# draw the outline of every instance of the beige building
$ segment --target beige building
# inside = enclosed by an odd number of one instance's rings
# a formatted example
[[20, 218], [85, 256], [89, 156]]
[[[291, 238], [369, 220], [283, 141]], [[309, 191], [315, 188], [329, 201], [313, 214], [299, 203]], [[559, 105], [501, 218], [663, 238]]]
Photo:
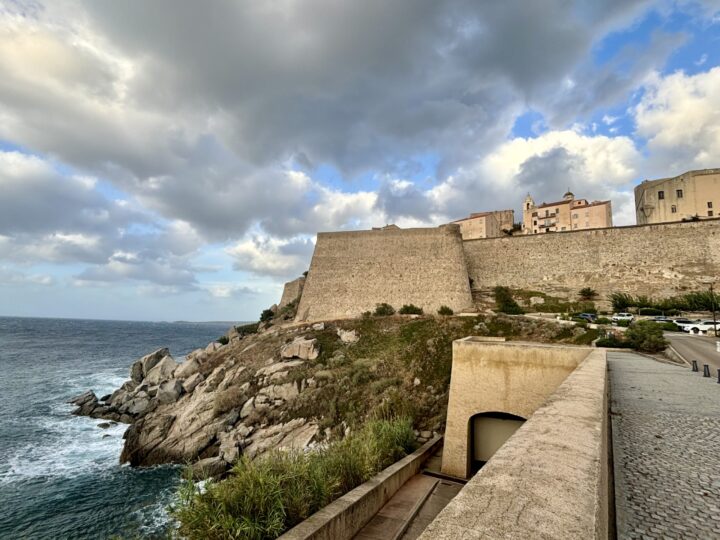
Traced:
[[585, 199], [575, 199], [574, 194], [568, 191], [559, 202], [545, 203], [537, 206], [530, 194], [526, 197], [523, 207], [523, 234], [536, 234], [612, 227], [612, 216], [611, 201], [597, 201], [589, 202]]
[[514, 223], [514, 210], [501, 210], [489, 212], [473, 213], [468, 217], [452, 222], [460, 226], [461, 234], [463, 240], [470, 240], [474, 239], [499, 237], [504, 235], [503, 231], [508, 231], [512, 230]]
[[669, 222], [685, 221], [697, 218], [708, 218], [717, 217], [720, 204], [720, 169], [705, 169], [703, 170], [690, 171], [675, 177], [655, 180], [645, 180], [634, 189], [635, 198], [637, 225]]

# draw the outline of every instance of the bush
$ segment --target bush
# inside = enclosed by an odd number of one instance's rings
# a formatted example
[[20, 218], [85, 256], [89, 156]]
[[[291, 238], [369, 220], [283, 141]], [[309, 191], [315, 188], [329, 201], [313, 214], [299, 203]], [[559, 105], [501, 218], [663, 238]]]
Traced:
[[415, 442], [411, 421], [404, 419], [369, 421], [361, 430], [351, 434], [341, 441], [330, 444], [324, 449], [306, 453], [275, 451], [253, 460], [243, 457], [234, 467], [229, 477], [221, 482], [207, 482], [203, 493], [189, 478], [182, 484], [173, 514], [178, 521], [180, 536], [192, 539], [216, 539], [225, 538], [262, 540], [275, 538], [346, 492], [366, 481], [375, 474], [414, 450]]
[[264, 310], [263, 310], [260, 316], [260, 322], [266, 322], [272, 320], [274, 317], [274, 312], [270, 309], [266, 309]]
[[663, 323], [654, 323], [658, 325], [663, 331], [676, 332], [680, 332], [682, 331], [680, 327], [678, 327], [675, 323], [671, 322], [665, 322]]
[[447, 306], [443, 305], [438, 310], [438, 314], [442, 316], [450, 316], [454, 314], [453, 310]]
[[585, 287], [579, 291], [579, 298], [582, 300], [587, 301], [591, 301], [597, 297], [597, 292], [593, 289], [589, 287]]
[[596, 321], [597, 324], [610, 324], [612, 323], [611, 319], [610, 319], [606, 317], [599, 317]]
[[632, 347], [640, 351], [647, 352], [659, 352], [665, 349], [668, 343], [663, 336], [663, 330], [662, 326], [652, 321], [639, 321], [629, 327], [625, 334], [625, 340], [632, 345]]
[[228, 336], [224, 335], [216, 339], [216, 342], [220, 343], [222, 345], [226, 345], [229, 343], [229, 339]]
[[596, 342], [596, 347], [619, 348], [632, 348], [631, 344], [625, 341], [620, 339], [613, 335], [603, 338], [598, 339]]
[[423, 309], [412, 304], [405, 304], [399, 309], [399, 314], [408, 315], [412, 314], [417, 315], [423, 315]]
[[257, 333], [259, 325], [259, 323], [253, 323], [245, 325], [235, 326], [235, 329], [241, 337], [248, 335]]
[[618, 320], [616, 324], [621, 327], [629, 327], [631, 323], [631, 321], [627, 320]]
[[663, 315], [664, 312], [662, 310], [650, 307], [645, 307], [647, 308], [641, 308], [637, 311], [639, 315], [654, 316], [659, 316]]
[[513, 298], [509, 288], [501, 286], [494, 287], [494, 294], [498, 312], [509, 314], [522, 314], [525, 312]]
[[395, 313], [395, 309], [390, 305], [386, 303], [377, 304], [374, 314], [376, 316], [390, 316]]

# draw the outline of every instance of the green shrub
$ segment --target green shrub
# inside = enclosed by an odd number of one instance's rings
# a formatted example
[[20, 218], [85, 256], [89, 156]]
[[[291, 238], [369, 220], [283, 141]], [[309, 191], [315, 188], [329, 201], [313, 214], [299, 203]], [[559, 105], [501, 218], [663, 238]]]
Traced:
[[639, 315], [654, 316], [659, 316], [663, 315], [664, 312], [662, 310], [650, 307], [647, 307], [643, 308], [639, 308], [638, 313]]
[[453, 310], [447, 306], [443, 305], [438, 310], [438, 314], [442, 316], [450, 316], [454, 314]]
[[596, 321], [597, 324], [610, 324], [612, 323], [611, 319], [610, 319], [606, 317], [599, 317]]
[[620, 320], [615, 324], [620, 327], [629, 327], [631, 323], [631, 321], [627, 320]]
[[395, 309], [390, 305], [386, 303], [377, 304], [374, 314], [376, 316], [390, 316], [395, 313]]
[[592, 301], [593, 299], [597, 297], [597, 292], [593, 289], [589, 287], [585, 287], [579, 291], [579, 295], [578, 295], [581, 300], [588, 301]]
[[678, 332], [682, 331], [675, 323], [671, 322], [665, 322], [663, 323], [654, 323], [658, 326], [664, 331], [674, 332]]
[[662, 326], [652, 321], [639, 321], [629, 327], [625, 334], [625, 340], [632, 345], [632, 347], [640, 351], [647, 352], [659, 352], [665, 349], [668, 343], [663, 336], [663, 330]]
[[412, 304], [405, 304], [400, 308], [399, 313], [400, 314], [406, 315], [410, 314], [421, 315], [423, 314], [423, 309]]
[[262, 540], [275, 538], [346, 492], [366, 481], [375, 474], [414, 450], [415, 444], [412, 422], [405, 419], [375, 420], [367, 423], [362, 429], [323, 449], [308, 453], [273, 451], [254, 460], [243, 457], [233, 468], [229, 477], [219, 482], [207, 482], [203, 493], [188, 477], [180, 488], [176, 505], [170, 510], [179, 523], [179, 535], [189, 539], [235, 539]]
[[273, 319], [274, 317], [274, 312], [270, 309], [266, 309], [264, 310], [263, 310], [260, 316], [260, 322], [266, 322]]
[[220, 343], [222, 345], [226, 345], [229, 343], [229, 339], [228, 336], [224, 335], [216, 339], [216, 342]]
[[248, 335], [257, 333], [259, 325], [259, 323], [252, 323], [245, 325], [235, 326], [235, 329], [241, 337]]
[[603, 338], [598, 339], [596, 342], [596, 347], [619, 348], [632, 348], [631, 344], [625, 341], [620, 339], [613, 335]]
[[494, 288], [494, 295], [498, 313], [499, 312], [509, 314], [522, 314], [525, 312], [514, 299], [508, 287], [498, 286]]
[[373, 313], [369, 311], [366, 311], [361, 314], [361, 318], [365, 319], [369, 319], [372, 317]]

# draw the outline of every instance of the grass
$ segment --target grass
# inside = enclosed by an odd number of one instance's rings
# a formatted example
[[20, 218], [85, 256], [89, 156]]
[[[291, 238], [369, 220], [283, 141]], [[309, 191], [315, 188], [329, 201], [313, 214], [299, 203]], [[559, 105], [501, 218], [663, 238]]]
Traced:
[[203, 492], [188, 478], [181, 485], [176, 506], [170, 510], [179, 523], [179, 535], [189, 539], [211, 539], [264, 540], [276, 537], [415, 449], [415, 441], [411, 421], [407, 419], [377, 420], [369, 422], [360, 430], [317, 451], [308, 453], [274, 451], [255, 460], [243, 458], [235, 465], [229, 477], [219, 482], [208, 482]]

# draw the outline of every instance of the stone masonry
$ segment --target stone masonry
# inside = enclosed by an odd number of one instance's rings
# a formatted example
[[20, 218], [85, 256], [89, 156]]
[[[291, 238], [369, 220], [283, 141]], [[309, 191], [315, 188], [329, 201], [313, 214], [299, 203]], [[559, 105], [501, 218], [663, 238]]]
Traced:
[[611, 413], [614, 451], [615, 491], [618, 539], [701, 539], [720, 538], [720, 387], [714, 378], [705, 378], [687, 368], [665, 364], [634, 354], [622, 352], [608, 352], [611, 394]]

